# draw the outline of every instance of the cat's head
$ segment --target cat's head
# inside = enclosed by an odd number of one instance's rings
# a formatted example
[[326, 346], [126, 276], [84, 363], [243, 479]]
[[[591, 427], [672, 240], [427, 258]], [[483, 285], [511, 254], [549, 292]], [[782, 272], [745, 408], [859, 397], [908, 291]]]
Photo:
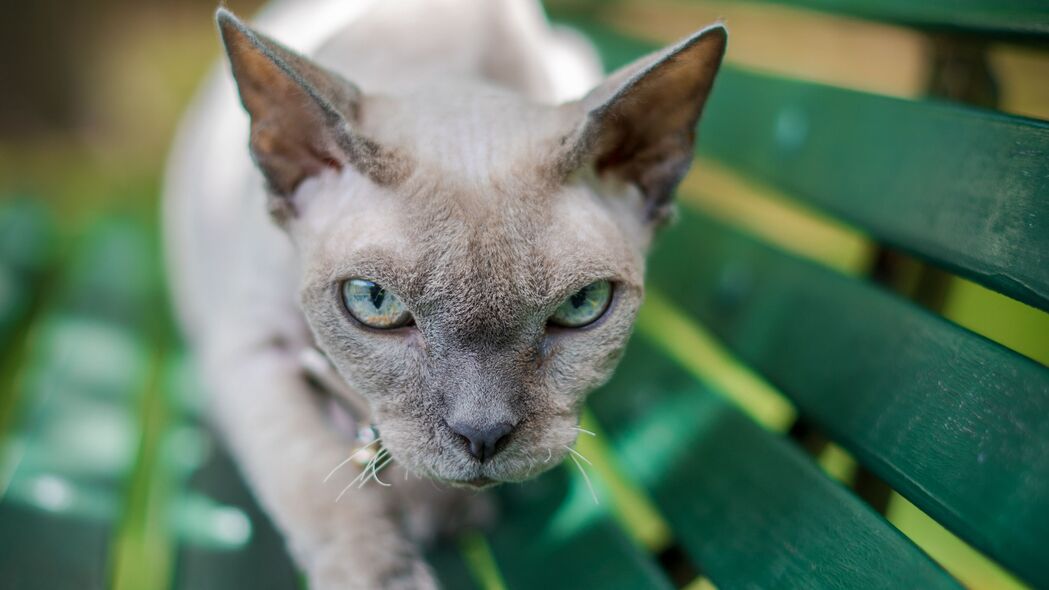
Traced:
[[535, 104], [506, 91], [437, 84], [411, 96], [375, 96], [251, 30], [224, 11], [218, 19], [243, 103], [252, 118], [250, 148], [270, 187], [270, 210], [295, 243], [302, 261], [301, 306], [318, 343], [353, 389], [368, 400], [385, 446], [399, 463], [418, 473], [446, 481], [477, 485], [526, 479], [558, 463], [576, 437], [580, 410], [586, 395], [610, 376], [628, 339], [643, 293], [644, 257], [653, 233], [672, 211], [671, 195], [692, 160], [695, 127], [724, 53], [726, 33], [718, 24], [618, 71], [580, 100], [557, 106]]

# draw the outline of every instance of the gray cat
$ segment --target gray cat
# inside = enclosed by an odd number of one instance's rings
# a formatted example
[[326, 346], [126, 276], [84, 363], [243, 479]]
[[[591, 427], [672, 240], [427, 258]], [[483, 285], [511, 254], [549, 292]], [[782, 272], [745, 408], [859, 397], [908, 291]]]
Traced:
[[[642, 298], [645, 256], [651, 237], [672, 211], [672, 193], [691, 163], [695, 127], [724, 53], [727, 31], [716, 24], [602, 79], [592, 48], [576, 34], [551, 28], [533, 0], [286, 0], [267, 9], [257, 24], [298, 51], [294, 51], [220, 10], [216, 17], [232, 70], [218, 70], [184, 122], [170, 163], [165, 203], [168, 260], [180, 318], [212, 394], [213, 415], [263, 505], [281, 529], [313, 588], [430, 588], [436, 585], [418, 550], [418, 541], [484, 512], [483, 497], [461, 491], [529, 479], [561, 462], [577, 436], [579, 412], [587, 394], [609, 377], [624, 347]], [[363, 438], [373, 424], [382, 440]]]

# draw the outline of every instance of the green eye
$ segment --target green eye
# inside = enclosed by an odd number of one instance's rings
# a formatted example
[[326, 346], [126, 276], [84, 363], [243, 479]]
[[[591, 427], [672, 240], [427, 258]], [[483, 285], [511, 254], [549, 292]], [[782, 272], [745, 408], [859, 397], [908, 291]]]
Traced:
[[588, 285], [569, 297], [561, 304], [550, 318], [551, 323], [566, 327], [582, 327], [595, 321], [602, 316], [607, 309], [611, 300], [612, 286], [609, 281], [601, 280]]
[[389, 329], [407, 325], [411, 322], [412, 317], [398, 297], [394, 295], [376, 283], [362, 279], [351, 279], [343, 283], [342, 290], [342, 295], [345, 307], [353, 317], [369, 327], [381, 329]]

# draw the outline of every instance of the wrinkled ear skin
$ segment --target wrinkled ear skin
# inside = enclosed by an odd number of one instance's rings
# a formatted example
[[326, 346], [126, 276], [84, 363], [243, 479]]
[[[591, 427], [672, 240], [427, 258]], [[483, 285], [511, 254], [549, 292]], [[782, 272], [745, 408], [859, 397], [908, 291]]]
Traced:
[[673, 193], [691, 165], [697, 124], [725, 52], [727, 32], [723, 25], [717, 24], [702, 30], [674, 46], [639, 60], [614, 73], [581, 101], [586, 115], [576, 134], [563, 164], [564, 172], [571, 172], [585, 165], [592, 165], [599, 175], [611, 174], [636, 186], [644, 196], [644, 220], [658, 226], [671, 217]]
[[218, 9], [216, 19], [243, 105], [251, 117], [250, 149], [253, 158], [266, 179], [273, 197], [270, 203], [271, 211], [279, 220], [296, 213], [290, 197], [301, 181], [328, 168], [339, 170], [348, 165], [352, 165], [381, 185], [395, 181], [397, 169], [392, 156], [370, 140], [354, 132], [351, 125], [359, 118], [361, 93], [354, 85], [248, 27], [225, 9]]

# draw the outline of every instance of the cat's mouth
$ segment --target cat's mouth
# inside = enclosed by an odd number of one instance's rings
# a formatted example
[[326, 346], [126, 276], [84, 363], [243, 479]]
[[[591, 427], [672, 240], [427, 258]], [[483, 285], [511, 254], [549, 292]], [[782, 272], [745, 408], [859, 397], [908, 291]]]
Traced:
[[464, 482], [468, 485], [476, 487], [483, 487], [497, 483], [496, 481], [490, 478], [484, 477], [480, 477]]
[[448, 484], [455, 486], [475, 490], [481, 490], [489, 488], [499, 484], [500, 481], [486, 477], [479, 477], [468, 480], [445, 480]]

